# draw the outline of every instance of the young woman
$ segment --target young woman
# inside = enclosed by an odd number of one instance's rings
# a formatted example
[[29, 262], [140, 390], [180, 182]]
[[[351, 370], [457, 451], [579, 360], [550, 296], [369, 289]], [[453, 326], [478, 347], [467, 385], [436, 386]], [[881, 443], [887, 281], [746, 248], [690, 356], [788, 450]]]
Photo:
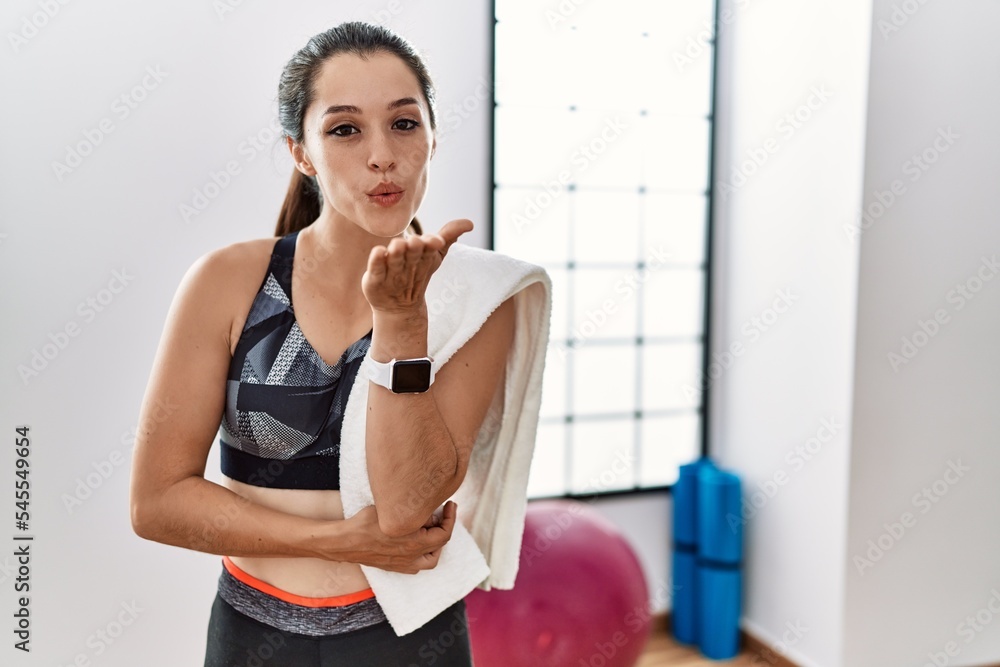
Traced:
[[[465, 601], [459, 599], [420, 628], [400, 636], [390, 627], [361, 566], [414, 575], [435, 568], [456, 527], [457, 504], [451, 499], [463, 480], [487, 413], [503, 393], [506, 366], [516, 330], [515, 298], [506, 298], [441, 368], [428, 361], [428, 284], [456, 242], [473, 224], [467, 220], [451, 220], [436, 234], [423, 234], [414, 216], [427, 190], [430, 163], [436, 147], [433, 85], [420, 57], [406, 41], [380, 26], [353, 21], [314, 36], [286, 65], [279, 86], [279, 117], [296, 167], [274, 236], [237, 243], [205, 254], [187, 271], [171, 305], [142, 406], [130, 491], [133, 528], [143, 538], [223, 556], [218, 593], [212, 606], [205, 666], [245, 664], [254, 657], [267, 665], [410, 665], [471, 666]], [[375, 503], [345, 519], [339, 484], [340, 435], [348, 398], [367, 362], [385, 371], [393, 363], [393, 384], [372, 374], [364, 411], [366, 466]], [[215, 433], [219, 434], [224, 486], [203, 479]]]

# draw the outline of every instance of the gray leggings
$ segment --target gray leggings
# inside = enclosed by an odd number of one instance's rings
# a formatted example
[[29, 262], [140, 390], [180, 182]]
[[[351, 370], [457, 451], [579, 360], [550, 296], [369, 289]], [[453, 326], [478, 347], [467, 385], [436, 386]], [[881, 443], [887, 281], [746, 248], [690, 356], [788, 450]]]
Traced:
[[401, 637], [397, 636], [387, 621], [352, 631], [326, 636], [313, 636], [283, 631], [243, 614], [234, 608], [217, 594], [212, 607], [208, 630], [205, 667], [414, 667], [428, 665], [439, 667], [473, 667], [464, 599], [460, 600], [418, 629]]

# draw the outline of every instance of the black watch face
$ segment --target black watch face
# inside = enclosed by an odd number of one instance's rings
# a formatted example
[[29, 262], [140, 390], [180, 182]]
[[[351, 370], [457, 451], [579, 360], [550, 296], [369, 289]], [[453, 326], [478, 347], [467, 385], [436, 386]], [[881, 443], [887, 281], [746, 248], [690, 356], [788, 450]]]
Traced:
[[431, 362], [427, 360], [407, 360], [394, 362], [391, 389], [395, 393], [413, 393], [427, 391], [430, 385]]

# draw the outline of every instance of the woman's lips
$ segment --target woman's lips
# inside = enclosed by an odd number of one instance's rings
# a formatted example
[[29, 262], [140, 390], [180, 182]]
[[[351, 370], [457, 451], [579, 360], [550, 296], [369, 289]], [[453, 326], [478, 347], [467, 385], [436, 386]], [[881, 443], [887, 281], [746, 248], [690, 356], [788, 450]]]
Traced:
[[405, 191], [401, 191], [397, 193], [373, 195], [367, 195], [370, 200], [380, 206], [387, 207], [394, 205], [402, 199]]

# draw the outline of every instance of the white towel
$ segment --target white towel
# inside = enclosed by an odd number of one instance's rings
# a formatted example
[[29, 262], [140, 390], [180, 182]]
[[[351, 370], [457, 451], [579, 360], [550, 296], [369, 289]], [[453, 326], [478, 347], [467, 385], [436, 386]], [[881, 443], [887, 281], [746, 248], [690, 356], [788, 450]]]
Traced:
[[[450, 541], [443, 547], [437, 567], [412, 574], [393, 572], [366, 565], [360, 565], [395, 633], [400, 637], [418, 628], [476, 588], [512, 589], [517, 573], [526, 507], [526, 489], [536, 434], [551, 310], [551, 281], [543, 268], [496, 252], [455, 243], [430, 280], [424, 297], [428, 308], [428, 355], [434, 358], [437, 370], [478, 331], [492, 311], [513, 295], [517, 323], [502, 390], [495, 395], [476, 442], [464, 482], [452, 497], [458, 505], [457, 521]], [[369, 379], [360, 371], [349, 395], [342, 427], [340, 459], [340, 487], [345, 519], [374, 503], [367, 471], [365, 433]]]

